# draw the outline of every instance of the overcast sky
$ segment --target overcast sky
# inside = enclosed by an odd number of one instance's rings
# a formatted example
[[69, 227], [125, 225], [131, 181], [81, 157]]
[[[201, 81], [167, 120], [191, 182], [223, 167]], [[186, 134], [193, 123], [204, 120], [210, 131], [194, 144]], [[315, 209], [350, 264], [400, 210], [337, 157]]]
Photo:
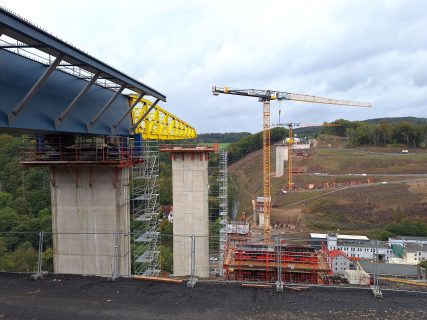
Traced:
[[260, 131], [262, 127], [262, 106], [255, 98], [222, 95], [215, 97], [211, 94], [211, 85], [278, 90], [336, 98], [372, 102], [372, 109], [296, 103], [291, 101], [272, 103], [272, 124], [278, 121], [278, 109], [282, 108], [282, 120], [307, 123], [320, 123], [337, 119], [360, 120], [377, 117], [410, 116], [427, 117], [427, 1], [362, 1], [327, 0], [301, 1], [190, 1], [182, 0], [96, 1], [0, 0], [1, 4], [59, 37], [165, 94], [168, 101], [163, 106], [195, 127], [199, 133], [214, 132]]

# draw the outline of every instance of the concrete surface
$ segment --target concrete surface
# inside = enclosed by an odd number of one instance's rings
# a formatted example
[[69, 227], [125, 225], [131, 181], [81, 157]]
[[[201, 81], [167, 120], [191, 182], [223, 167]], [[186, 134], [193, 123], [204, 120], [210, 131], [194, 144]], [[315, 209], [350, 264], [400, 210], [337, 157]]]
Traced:
[[105, 278], [91, 277], [51, 275], [42, 280], [30, 280], [28, 275], [10, 274], [0, 273], [0, 319], [38, 320], [99, 319], [122, 319], [191, 320], [195, 319], [212, 320], [266, 319], [309, 320], [377, 319], [400, 320], [427, 319], [427, 294], [383, 291], [383, 299], [374, 299], [371, 290], [322, 288], [311, 288], [305, 291], [296, 291], [287, 289], [283, 292], [277, 292], [273, 289], [242, 288], [239, 284], [213, 283], [199, 283], [193, 288], [186, 288], [186, 285], [144, 282], [130, 279], [119, 279], [114, 282], [108, 282]]
[[284, 175], [284, 161], [288, 161], [288, 147], [287, 145], [283, 145], [280, 144], [276, 145], [276, 177], [280, 177]]
[[128, 236], [120, 235], [119, 240], [118, 253], [119, 259], [115, 261], [114, 257], [116, 232], [129, 233], [129, 171], [125, 168], [114, 168], [107, 166], [84, 166], [74, 167], [56, 166], [51, 169], [52, 182], [51, 187], [52, 221], [53, 237], [54, 271], [58, 273], [63, 273], [110, 276], [113, 272], [113, 263], [117, 262], [121, 274], [130, 274], [130, 242]]
[[172, 161], [173, 201], [174, 212], [173, 215], [173, 274], [177, 276], [191, 275], [191, 240], [190, 235], [196, 235], [195, 242], [195, 275], [199, 277], [209, 277], [209, 233], [208, 198], [208, 160], [204, 155], [201, 159], [198, 153], [193, 158], [191, 153], [177, 154]]

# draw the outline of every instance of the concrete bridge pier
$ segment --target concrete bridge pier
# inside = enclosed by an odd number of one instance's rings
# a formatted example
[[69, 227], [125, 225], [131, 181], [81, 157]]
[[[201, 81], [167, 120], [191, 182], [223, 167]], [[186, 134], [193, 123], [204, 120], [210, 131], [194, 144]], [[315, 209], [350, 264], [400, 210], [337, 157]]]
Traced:
[[131, 270], [130, 263], [130, 243], [128, 234], [130, 229], [129, 212], [129, 169], [104, 165], [85, 165], [79, 164], [78, 166], [66, 165], [56, 165], [50, 167], [51, 181], [51, 192], [54, 272], [60, 273], [110, 276], [114, 274], [129, 275]]
[[276, 177], [282, 177], [284, 174], [284, 161], [288, 161], [288, 145], [282, 144], [277, 144], [276, 147]]
[[[192, 274], [192, 259], [194, 259], [193, 271], [193, 275], [199, 277], [209, 277], [209, 223], [208, 200], [208, 166], [209, 154], [213, 149], [207, 147], [185, 148], [177, 147], [161, 151], [171, 152], [172, 166], [173, 192], [173, 265], [173, 274], [176, 276], [183, 276]], [[191, 235], [195, 235], [195, 252], [192, 256], [192, 250]]]

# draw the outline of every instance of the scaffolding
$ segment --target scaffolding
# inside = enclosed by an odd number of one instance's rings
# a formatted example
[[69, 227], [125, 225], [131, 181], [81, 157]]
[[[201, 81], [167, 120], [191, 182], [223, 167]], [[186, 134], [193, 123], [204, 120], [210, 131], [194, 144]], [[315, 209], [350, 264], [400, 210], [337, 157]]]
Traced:
[[132, 177], [131, 181], [132, 185], [131, 202], [133, 213], [133, 245], [134, 249], [133, 260], [133, 274], [148, 276], [158, 276], [160, 273], [159, 218], [159, 147], [157, 141], [144, 141], [139, 142], [141, 147], [137, 148], [141, 154], [142, 161], [132, 166]]
[[317, 251], [307, 244], [285, 240], [276, 238], [276, 244], [268, 244], [256, 243], [239, 245], [234, 248], [228, 248], [226, 255], [224, 265], [226, 278], [231, 280], [249, 282], [276, 283], [280, 289], [284, 283], [289, 284], [319, 284], [323, 283], [322, 277], [330, 271], [330, 268], [327, 259], [322, 252]]
[[220, 275], [223, 276], [224, 274], [223, 264], [227, 245], [227, 231], [228, 209], [228, 181], [227, 160], [228, 156], [227, 149], [222, 149], [219, 150], [218, 158], [219, 156], [219, 172], [218, 176], [219, 188], [219, 214], [220, 224], [219, 251], [219, 255]]

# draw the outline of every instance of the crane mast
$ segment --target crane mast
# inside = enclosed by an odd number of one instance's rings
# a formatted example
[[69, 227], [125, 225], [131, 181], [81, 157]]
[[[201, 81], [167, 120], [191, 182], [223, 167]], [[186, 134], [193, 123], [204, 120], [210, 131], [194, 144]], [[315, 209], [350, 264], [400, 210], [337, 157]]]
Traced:
[[280, 120], [281, 111], [279, 108], [279, 121], [277, 124], [273, 124], [273, 126], [280, 127], [288, 127], [288, 146], [287, 150], [288, 156], [288, 169], [287, 167], [288, 175], [288, 182], [287, 186], [288, 190], [292, 190], [294, 188], [293, 181], [293, 172], [292, 145], [294, 144], [294, 140], [293, 129], [296, 127], [305, 126], [303, 127], [325, 126], [331, 127], [334, 126], [341, 126], [341, 124], [331, 123], [316, 124], [300, 123], [292, 123], [294, 122], [286, 123], [281, 123]]
[[270, 140], [270, 100], [264, 100], [263, 103], [263, 199], [264, 227], [264, 238], [267, 239], [269, 238], [270, 226], [271, 197], [271, 186], [270, 167], [271, 163]]
[[[238, 89], [234, 88], [213, 86], [212, 91], [213, 95], [226, 94], [260, 98], [259, 101], [263, 103], [263, 189], [264, 203], [263, 207], [264, 217], [264, 237], [265, 241], [269, 241], [270, 237], [271, 196], [270, 162], [271, 163], [270, 154], [270, 100], [290, 100], [303, 102], [338, 105], [343, 105], [361, 107], [371, 107], [370, 103], [326, 98], [309, 95], [269, 90], [247, 89]], [[292, 174], [290, 174], [290, 180]]]

